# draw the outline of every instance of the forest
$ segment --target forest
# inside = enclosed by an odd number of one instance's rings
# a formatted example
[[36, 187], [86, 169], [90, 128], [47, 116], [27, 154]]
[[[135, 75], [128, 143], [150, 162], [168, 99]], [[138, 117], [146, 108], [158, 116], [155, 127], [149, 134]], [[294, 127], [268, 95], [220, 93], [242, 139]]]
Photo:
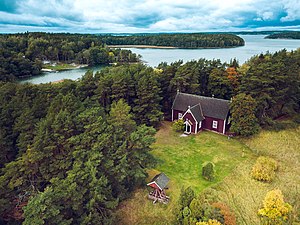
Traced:
[[8, 81], [15, 80], [22, 77], [40, 75], [44, 60], [67, 63], [87, 64], [91, 66], [113, 63], [138, 62], [140, 57], [128, 50], [114, 49], [107, 48], [99, 36], [94, 35], [47, 33], [37, 32], [39, 33], [30, 33], [15, 34], [0, 34], [0, 59], [1, 63], [0, 68], [0, 81]]
[[165, 46], [181, 48], [226, 48], [242, 46], [245, 44], [244, 40], [240, 37], [233, 34], [224, 34], [218, 33], [214, 34], [208, 33], [199, 33], [181, 34], [175, 33], [173, 34], [150, 34], [128, 35], [124, 36], [116, 35], [107, 35], [101, 36], [101, 40], [108, 45], [140, 45], [161, 46]]
[[244, 114], [254, 111], [254, 117], [250, 122], [252, 129], [247, 128], [248, 133], [238, 132], [242, 135], [251, 135], [257, 132], [259, 127], [270, 129], [284, 129], [277, 119], [290, 118], [299, 124], [300, 100], [300, 49], [290, 52], [282, 50], [273, 54], [269, 53], [254, 56], [242, 66], [234, 59], [229, 63], [223, 63], [219, 60], [210, 60], [202, 59], [186, 62], [178, 61], [170, 64], [162, 63], [155, 69], [139, 63], [108, 67], [95, 73], [89, 71], [78, 81], [66, 80], [60, 83], [35, 85], [12, 82], [0, 82], [0, 197], [0, 221], [11, 224], [114, 224], [114, 211], [121, 201], [129, 197], [134, 189], [145, 184], [146, 169], [154, 166], [156, 162], [150, 153], [151, 147], [155, 140], [154, 135], [163, 119], [170, 119], [171, 106], [177, 90], [188, 93], [227, 99], [234, 99], [232, 108], [238, 109], [236, 117], [241, 124], [245, 124]]
[[282, 32], [271, 34], [265, 37], [265, 38], [270, 39], [300, 39], [300, 32], [298, 31], [293, 31], [291, 32]]
[[228, 34], [159, 34], [129, 35], [125, 36], [113, 35], [74, 34], [63, 33], [26, 32], [17, 34], [0, 34], [0, 58], [1, 62], [0, 69], [0, 81], [10, 81], [25, 77], [39, 75], [43, 66], [43, 60], [55, 62], [70, 63], [86, 64], [90, 66], [103, 65], [116, 62], [119, 63], [138, 62], [140, 57], [129, 50], [110, 48], [106, 45], [143, 45], [172, 46], [182, 48], [218, 48], [235, 47], [244, 45], [244, 40], [236, 35]]

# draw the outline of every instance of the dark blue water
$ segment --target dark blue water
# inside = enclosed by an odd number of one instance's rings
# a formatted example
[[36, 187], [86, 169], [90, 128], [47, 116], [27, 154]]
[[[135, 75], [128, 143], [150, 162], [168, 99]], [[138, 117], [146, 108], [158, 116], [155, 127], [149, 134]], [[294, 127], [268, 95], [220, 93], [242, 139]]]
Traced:
[[[240, 35], [245, 41], [245, 46], [227, 49], [146, 49], [130, 48], [133, 52], [141, 55], [143, 60], [149, 65], [155, 67], [161, 62], [166, 62], [170, 63], [178, 60], [189, 61], [194, 59], [196, 60], [201, 58], [212, 59], [220, 59], [227, 62], [231, 59], [235, 58], [242, 64], [253, 56], [258, 54], [267, 52], [268, 51], [272, 53], [281, 49], [294, 50], [300, 47], [300, 40], [271, 39], [264, 39], [265, 35]], [[20, 81], [23, 82], [28, 82], [36, 84], [41, 83], [46, 83], [66, 79], [70, 79], [75, 80], [84, 75], [88, 68], [81, 68], [78, 69], [63, 71], [56, 73], [43, 73], [41, 76], [33, 77]], [[104, 67], [92, 67], [94, 71], [100, 70]]]
[[157, 66], [161, 62], [166, 62], [170, 63], [178, 60], [189, 61], [195, 59], [203, 58], [210, 59], [221, 59], [224, 63], [224, 61], [229, 62], [231, 58], [236, 58], [242, 64], [250, 58], [255, 55], [269, 51], [270, 52], [274, 52], [282, 49], [293, 50], [300, 48], [300, 40], [269, 39], [264, 39], [265, 35], [240, 35], [245, 41], [245, 46], [235, 48], [217, 49], [143, 49], [131, 48], [131, 50], [136, 53], [141, 55], [143, 60], [150, 66]]

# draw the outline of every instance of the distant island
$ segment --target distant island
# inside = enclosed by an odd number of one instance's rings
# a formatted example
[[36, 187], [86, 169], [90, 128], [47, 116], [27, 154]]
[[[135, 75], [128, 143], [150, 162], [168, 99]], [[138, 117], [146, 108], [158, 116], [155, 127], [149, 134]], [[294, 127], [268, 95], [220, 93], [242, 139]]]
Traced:
[[147, 45], [107, 45], [107, 47], [112, 48], [139, 48], [143, 49], [147, 48], [156, 49], [175, 49], [178, 47], [167, 46], [163, 46]]
[[267, 39], [300, 39], [300, 31], [294, 31], [292, 32], [283, 32], [271, 34], [265, 37]]
[[1, 48], [0, 53], [0, 59], [1, 63], [0, 68], [0, 81], [10, 81], [25, 77], [39, 75], [42, 71], [53, 72], [70, 69], [80, 68], [86, 66], [107, 65], [117, 63], [121, 64], [128, 63], [134, 63], [139, 61], [139, 56], [126, 49], [114, 49], [108, 48], [99, 35], [81, 34], [53, 33], [35, 32], [36, 33], [26, 32], [27, 33], [15, 34], [0, 34], [0, 44]]
[[244, 46], [245, 42], [242, 38], [238, 36], [233, 34], [211, 33], [176, 33], [172, 34], [144, 34], [122, 35], [100, 35], [102, 41], [109, 46], [115, 46], [113, 47], [122, 46], [138, 46], [153, 48], [166, 48], [170, 47], [179, 48], [229, 48], [233, 47]]
[[92, 34], [47, 33], [41, 32], [28, 32], [16, 34], [0, 34], [0, 44], [1, 48], [0, 55], [0, 81], [11, 81], [19, 78], [39, 75], [42, 71], [56, 71], [76, 68], [85, 65], [91, 66], [121, 63], [134, 63], [140, 61], [140, 57], [129, 50], [121, 49], [126, 47], [155, 48], [184, 48], [188, 49], [197, 48], [228, 48], [242, 46], [245, 44], [244, 40], [236, 35], [232, 34], [191, 33], [187, 34], [135, 34], [127, 35], [105, 34], [100, 35]]

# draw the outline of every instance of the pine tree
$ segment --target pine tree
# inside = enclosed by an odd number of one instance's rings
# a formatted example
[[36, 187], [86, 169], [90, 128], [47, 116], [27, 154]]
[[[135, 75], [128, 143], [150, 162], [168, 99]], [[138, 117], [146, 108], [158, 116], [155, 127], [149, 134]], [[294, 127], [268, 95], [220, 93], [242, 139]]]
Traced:
[[227, 73], [222, 69], [213, 69], [209, 76], [208, 90], [211, 92], [213, 96], [218, 98], [225, 99], [230, 99], [232, 95], [233, 91], [233, 86], [232, 86], [230, 81], [227, 76]]
[[135, 114], [135, 119], [138, 124], [145, 124], [148, 126], [152, 126], [157, 127], [162, 118], [162, 115], [160, 103], [161, 99], [160, 94], [160, 89], [158, 84], [156, 75], [152, 71], [146, 70], [145, 74], [141, 74], [139, 79], [137, 83], [136, 92], [137, 97], [134, 102], [135, 106], [133, 107], [133, 111]]
[[230, 106], [231, 116], [231, 130], [236, 133], [243, 136], [249, 136], [254, 134], [258, 132], [259, 129], [258, 120], [255, 115], [257, 103], [256, 102], [251, 96], [243, 94], [239, 94], [233, 98]]

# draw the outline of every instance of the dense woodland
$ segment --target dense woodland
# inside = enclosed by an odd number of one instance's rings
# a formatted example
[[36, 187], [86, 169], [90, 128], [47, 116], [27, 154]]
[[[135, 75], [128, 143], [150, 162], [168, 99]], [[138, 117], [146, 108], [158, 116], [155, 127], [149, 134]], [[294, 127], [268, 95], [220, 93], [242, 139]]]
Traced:
[[132, 35], [120, 36], [118, 35], [114, 36], [110, 35], [101, 37], [104, 42], [108, 45], [140, 45], [163, 46], [168, 46], [182, 48], [225, 48], [242, 46], [245, 44], [242, 38], [232, 34], [219, 34], [199, 33], [189, 34], [148, 34]]
[[271, 34], [265, 37], [265, 38], [272, 39], [300, 39], [300, 34], [299, 30], [298, 32], [296, 31], [292, 31], [294, 32], [283, 32]]
[[41, 33], [24, 33], [20, 34], [0, 34], [0, 59], [1, 63], [0, 68], [0, 81], [10, 81], [21, 77], [38, 75], [41, 73], [42, 63], [43, 60], [48, 60], [57, 62], [70, 63], [74, 62], [80, 64], [87, 64], [91, 66], [118, 62], [120, 63], [135, 62], [139, 61], [139, 57], [129, 50], [113, 49], [107, 48], [99, 36], [93, 35], [69, 34]]
[[170, 64], [162, 63], [155, 69], [141, 64], [124, 65], [106, 68], [95, 74], [90, 70], [78, 81], [66, 80], [60, 83], [35, 85], [6, 82], [0, 82], [0, 165], [1, 169], [0, 180], [0, 219], [10, 224], [83, 224], [114, 224], [114, 210], [122, 200], [129, 196], [133, 189], [143, 184], [147, 174], [145, 170], [156, 163], [149, 152], [154, 141], [155, 128], [159, 128], [160, 120], [170, 118], [170, 109], [177, 90], [184, 92], [233, 100], [232, 107], [235, 112], [235, 118], [248, 132], [234, 131], [242, 135], [250, 135], [258, 131], [259, 126], [277, 128], [276, 119], [284, 117], [295, 118], [299, 123], [299, 118], [295, 117], [300, 111], [300, 49], [292, 52], [282, 51], [272, 54], [268, 53], [255, 56], [246, 63], [240, 66], [236, 60], [226, 65], [219, 60], [211, 60], [201, 59], [185, 63], [178, 61]]
[[46, 33], [41, 32], [31, 33], [26, 33], [17, 34], [0, 34], [0, 81], [11, 81], [21, 77], [40, 75], [43, 60], [48, 60], [57, 62], [70, 63], [74, 62], [80, 64], [87, 64], [91, 66], [117, 62], [121, 63], [136, 62], [140, 61], [138, 56], [129, 50], [108, 48], [107, 45], [146, 45], [169, 46], [184, 48], [197, 48], [201, 47], [214, 48], [221, 48], [241, 46], [244, 45], [244, 40], [236, 35], [228, 34], [181, 34], [129, 35], [125, 36], [111, 35], [72, 34]]

